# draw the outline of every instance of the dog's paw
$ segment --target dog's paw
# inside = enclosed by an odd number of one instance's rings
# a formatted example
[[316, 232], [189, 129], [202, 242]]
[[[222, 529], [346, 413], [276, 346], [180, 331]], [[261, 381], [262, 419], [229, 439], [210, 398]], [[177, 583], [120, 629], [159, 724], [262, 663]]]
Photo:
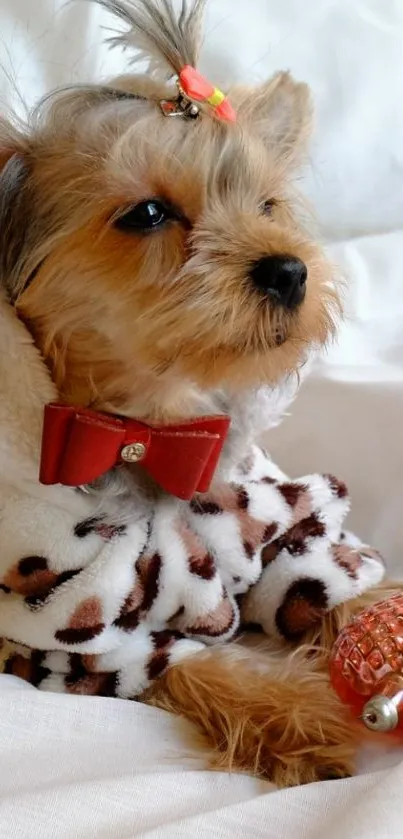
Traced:
[[[302, 726], [299, 702], [290, 709], [289, 721], [284, 733], [284, 738], [279, 737], [275, 743], [268, 729], [268, 738], [263, 732], [263, 740], [261, 752], [260, 774], [280, 787], [285, 787], [321, 781], [345, 778], [353, 775], [357, 744], [357, 740], [354, 730], [354, 724], [344, 710], [336, 707], [331, 696], [328, 706], [322, 705], [319, 718], [317, 709], [311, 707], [312, 716], [302, 712], [303, 720]], [[303, 702], [303, 693], [300, 700]]]
[[212, 649], [184, 661], [168, 670], [160, 682], [153, 686], [147, 700], [170, 711], [180, 714], [195, 724], [204, 736], [211, 751], [211, 763], [214, 768], [226, 771], [241, 771], [261, 777], [281, 787], [346, 777], [352, 774], [358, 741], [358, 726], [332, 690], [326, 669], [316, 670], [314, 661], [295, 654], [283, 657], [264, 655], [251, 649], [241, 650], [233, 644], [221, 649]]

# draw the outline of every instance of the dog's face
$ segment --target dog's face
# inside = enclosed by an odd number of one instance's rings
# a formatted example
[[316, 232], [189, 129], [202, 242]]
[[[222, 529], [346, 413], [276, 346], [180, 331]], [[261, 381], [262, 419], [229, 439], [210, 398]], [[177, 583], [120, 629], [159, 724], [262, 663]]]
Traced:
[[219, 388], [230, 391], [278, 381], [289, 371], [296, 371], [311, 347], [327, 341], [339, 303], [330, 268], [321, 251], [300, 224], [290, 180], [305, 143], [309, 121], [309, 102], [305, 86], [295, 84], [288, 75], [281, 75], [256, 90], [234, 89], [232, 99], [239, 112], [236, 125], [222, 124], [206, 113], [196, 120], [164, 117], [157, 103], [166, 92], [153, 83], [126, 78], [115, 82], [114, 90], [146, 94], [148, 102], [116, 94], [102, 88], [61, 94], [27, 137], [3, 140], [5, 166], [0, 181], [1, 272], [20, 317], [27, 323], [49, 365], [61, 394], [69, 401], [152, 419], [173, 419], [193, 412], [195, 395]]

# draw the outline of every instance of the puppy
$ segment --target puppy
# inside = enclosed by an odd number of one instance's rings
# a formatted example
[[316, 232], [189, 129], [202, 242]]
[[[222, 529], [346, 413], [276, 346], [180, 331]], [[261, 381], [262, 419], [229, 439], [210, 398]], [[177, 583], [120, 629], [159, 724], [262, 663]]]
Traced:
[[[229, 480], [234, 463], [242, 460], [255, 433], [275, 423], [293, 396], [310, 355], [332, 338], [341, 310], [338, 281], [320, 246], [305, 228], [303, 207], [293, 187], [293, 176], [303, 161], [312, 118], [308, 89], [283, 72], [258, 87], [234, 87], [227, 100], [219, 91], [197, 90], [194, 97], [168, 79], [197, 64], [203, 0], [197, 0], [176, 18], [170, 0], [97, 0], [130, 28], [117, 42], [143, 50], [151, 68], [146, 76], [132, 73], [103, 84], [72, 87], [49, 95], [33, 114], [27, 126], [0, 121], [0, 279], [17, 319], [31, 335], [42, 361], [27, 362], [19, 378], [8, 374], [8, 393], [33, 389], [41, 406], [55, 398], [65, 405], [164, 426], [207, 415], [230, 413], [233, 424], [216, 473], [216, 481]], [[359, 735], [351, 718], [330, 690], [326, 656], [338, 629], [361, 603], [356, 601], [334, 610], [305, 636], [306, 644], [291, 652], [278, 640], [212, 646], [191, 657], [173, 659], [167, 670], [162, 664], [163, 621], [154, 635], [153, 675], [161, 677], [134, 694], [120, 676], [120, 696], [134, 696], [193, 720], [205, 736], [215, 766], [245, 770], [285, 785], [350, 774]], [[108, 663], [112, 635], [135, 627], [127, 599], [118, 619], [111, 611], [109, 640], [103, 641], [106, 618], [92, 594], [76, 609], [67, 629], [54, 631], [54, 647], [42, 640], [56, 596], [68, 596], [79, 561], [55, 560], [52, 569], [36, 544], [28, 544], [20, 563], [2, 576], [0, 635], [16, 645], [8, 669], [52, 690], [67, 686], [74, 691], [107, 693], [112, 690], [109, 675], [125, 663]], [[88, 515], [75, 529], [75, 537], [112, 543], [144, 508], [162, 498], [158, 483], [133, 462], [89, 483]], [[70, 489], [56, 500], [74, 518], [86, 498]], [[150, 595], [156, 552], [139, 569], [142, 597]], [[263, 422], [257, 419], [260, 387], [268, 389]], [[46, 489], [35, 485], [35, 497], [47, 503]], [[36, 648], [36, 660], [26, 654], [26, 645]], [[114, 507], [113, 528], [104, 511]], [[178, 616], [166, 624], [178, 633]], [[31, 424], [39, 423], [32, 403]], [[96, 655], [104, 655], [102, 667], [96, 665]], [[379, 599], [376, 589], [366, 599]], [[17, 453], [9, 468], [16, 469]]]

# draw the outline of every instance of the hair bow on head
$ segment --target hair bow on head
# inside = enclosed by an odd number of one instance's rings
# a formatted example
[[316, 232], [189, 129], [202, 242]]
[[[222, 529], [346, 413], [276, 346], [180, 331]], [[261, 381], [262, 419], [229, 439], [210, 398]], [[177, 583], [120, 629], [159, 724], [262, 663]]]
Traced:
[[174, 116], [179, 115], [193, 117], [198, 117], [199, 110], [194, 103], [204, 103], [210, 106], [215, 117], [222, 121], [235, 123], [237, 118], [236, 112], [226, 96], [219, 88], [215, 87], [198, 71], [190, 65], [185, 65], [181, 71], [178, 78], [179, 96], [178, 102], [162, 100], [161, 107], [165, 116]]
[[225, 95], [219, 88], [215, 87], [200, 73], [194, 68], [187, 64], [182, 70], [179, 76], [179, 81], [180, 89], [186, 97], [192, 101], [207, 103], [213, 110], [215, 116], [219, 119], [225, 121], [232, 122], [236, 122], [236, 112]]

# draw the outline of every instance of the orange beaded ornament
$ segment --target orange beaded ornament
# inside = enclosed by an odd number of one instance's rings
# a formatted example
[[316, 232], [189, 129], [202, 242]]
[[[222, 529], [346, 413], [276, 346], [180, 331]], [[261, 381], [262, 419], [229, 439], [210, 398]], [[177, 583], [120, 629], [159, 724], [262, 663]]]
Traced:
[[387, 600], [382, 601], [362, 612], [346, 627], [340, 633], [331, 652], [330, 663], [330, 674], [332, 686], [342, 700], [348, 704], [369, 729], [382, 732], [396, 730], [403, 737], [403, 592]]

